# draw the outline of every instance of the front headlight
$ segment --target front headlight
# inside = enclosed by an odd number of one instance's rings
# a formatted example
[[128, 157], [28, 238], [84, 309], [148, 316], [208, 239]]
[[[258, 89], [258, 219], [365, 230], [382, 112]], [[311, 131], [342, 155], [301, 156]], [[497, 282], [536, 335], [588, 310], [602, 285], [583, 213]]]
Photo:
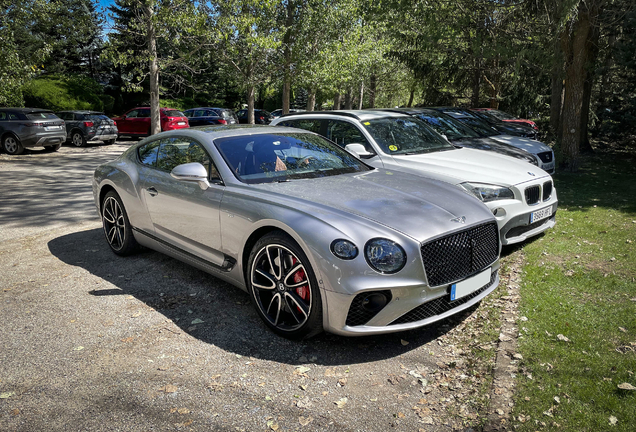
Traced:
[[506, 199], [514, 199], [514, 194], [511, 189], [501, 186], [488, 184], [474, 183], [470, 183], [466, 182], [461, 184], [463, 188], [478, 198], [483, 202], [487, 202]]
[[365, 246], [365, 257], [368, 263], [372, 268], [381, 273], [388, 274], [396, 273], [402, 269], [406, 262], [406, 254], [403, 248], [398, 244], [390, 240], [381, 238], [376, 238], [368, 241]]

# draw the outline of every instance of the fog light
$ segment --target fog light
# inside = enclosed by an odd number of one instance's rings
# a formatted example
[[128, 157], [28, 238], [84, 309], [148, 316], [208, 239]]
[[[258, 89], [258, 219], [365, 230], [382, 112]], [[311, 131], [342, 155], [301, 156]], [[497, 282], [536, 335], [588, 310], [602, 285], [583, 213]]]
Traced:
[[495, 217], [503, 217], [507, 214], [506, 213], [505, 209], [501, 208], [497, 208], [491, 211]]
[[387, 299], [385, 295], [381, 293], [371, 293], [362, 300], [361, 307], [370, 312], [376, 312], [382, 309], [387, 303]]

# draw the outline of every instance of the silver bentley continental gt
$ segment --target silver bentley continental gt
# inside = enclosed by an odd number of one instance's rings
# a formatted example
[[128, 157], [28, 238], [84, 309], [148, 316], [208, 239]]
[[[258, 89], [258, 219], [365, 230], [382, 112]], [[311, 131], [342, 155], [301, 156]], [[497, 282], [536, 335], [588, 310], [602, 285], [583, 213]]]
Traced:
[[497, 287], [500, 251], [497, 223], [486, 205], [452, 185], [420, 177], [371, 167], [318, 134], [293, 128], [238, 125], [175, 130], [152, 136], [127, 149], [120, 157], [95, 169], [93, 184], [94, 196], [109, 247], [118, 255], [127, 255], [144, 246], [172, 256], [247, 291], [261, 319], [275, 332], [289, 338], [311, 337], [323, 330], [342, 335], [380, 334], [421, 327], [471, 307]]

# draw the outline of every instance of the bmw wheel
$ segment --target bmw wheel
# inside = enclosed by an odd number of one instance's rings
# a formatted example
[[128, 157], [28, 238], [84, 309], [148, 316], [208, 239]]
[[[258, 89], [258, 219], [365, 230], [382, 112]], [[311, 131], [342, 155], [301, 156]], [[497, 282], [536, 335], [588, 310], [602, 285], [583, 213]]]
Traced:
[[301, 249], [289, 236], [282, 232], [273, 232], [261, 238], [253, 248], [248, 261], [247, 282], [250, 297], [263, 321], [276, 333], [291, 339], [298, 339], [310, 337], [322, 332], [322, 309], [321, 298], [315, 275], [307, 258]]
[[19, 139], [12, 135], [8, 135], [3, 138], [2, 142], [3, 150], [10, 155], [18, 155], [24, 153], [24, 148], [20, 142]]
[[121, 199], [115, 191], [109, 191], [102, 202], [101, 211], [104, 232], [108, 243], [111, 249], [115, 254], [123, 256], [129, 255], [135, 252], [138, 248], [138, 244], [133, 235], [131, 226]]
[[77, 147], [83, 147], [87, 142], [85, 137], [81, 132], [77, 131], [74, 131], [72, 135], [71, 140], [72, 144]]

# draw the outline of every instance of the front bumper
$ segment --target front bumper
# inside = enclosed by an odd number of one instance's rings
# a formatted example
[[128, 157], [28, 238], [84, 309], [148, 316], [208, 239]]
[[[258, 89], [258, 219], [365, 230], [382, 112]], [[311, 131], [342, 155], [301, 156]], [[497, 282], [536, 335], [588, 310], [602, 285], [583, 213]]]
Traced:
[[[341, 335], [354, 336], [393, 333], [422, 327], [446, 318], [469, 308], [479, 302], [490, 293], [495, 290], [499, 283], [499, 277], [498, 272], [500, 264], [498, 259], [491, 266], [491, 279], [489, 283], [464, 298], [450, 302], [450, 290], [451, 284], [432, 289], [423, 283], [418, 285], [397, 287], [390, 288], [392, 297], [389, 303], [367, 322], [361, 325], [347, 325], [347, 319], [354, 299], [359, 293], [353, 295], [324, 290], [320, 293], [325, 296], [325, 309], [323, 319], [325, 331]], [[364, 292], [387, 290], [386, 286], [376, 289], [368, 289]], [[402, 319], [409, 322], [394, 323]]]
[[[555, 216], [558, 206], [558, 200], [556, 194], [556, 190], [554, 190], [549, 200], [530, 206], [520, 200], [501, 202], [494, 201], [487, 204], [497, 219], [500, 233], [500, 240], [502, 245], [508, 245], [521, 242], [531, 237], [539, 234], [555, 226]], [[533, 223], [530, 222], [530, 215], [535, 211], [552, 206], [552, 216]], [[497, 216], [494, 211], [501, 211], [502, 208], [505, 212], [505, 216]]]

